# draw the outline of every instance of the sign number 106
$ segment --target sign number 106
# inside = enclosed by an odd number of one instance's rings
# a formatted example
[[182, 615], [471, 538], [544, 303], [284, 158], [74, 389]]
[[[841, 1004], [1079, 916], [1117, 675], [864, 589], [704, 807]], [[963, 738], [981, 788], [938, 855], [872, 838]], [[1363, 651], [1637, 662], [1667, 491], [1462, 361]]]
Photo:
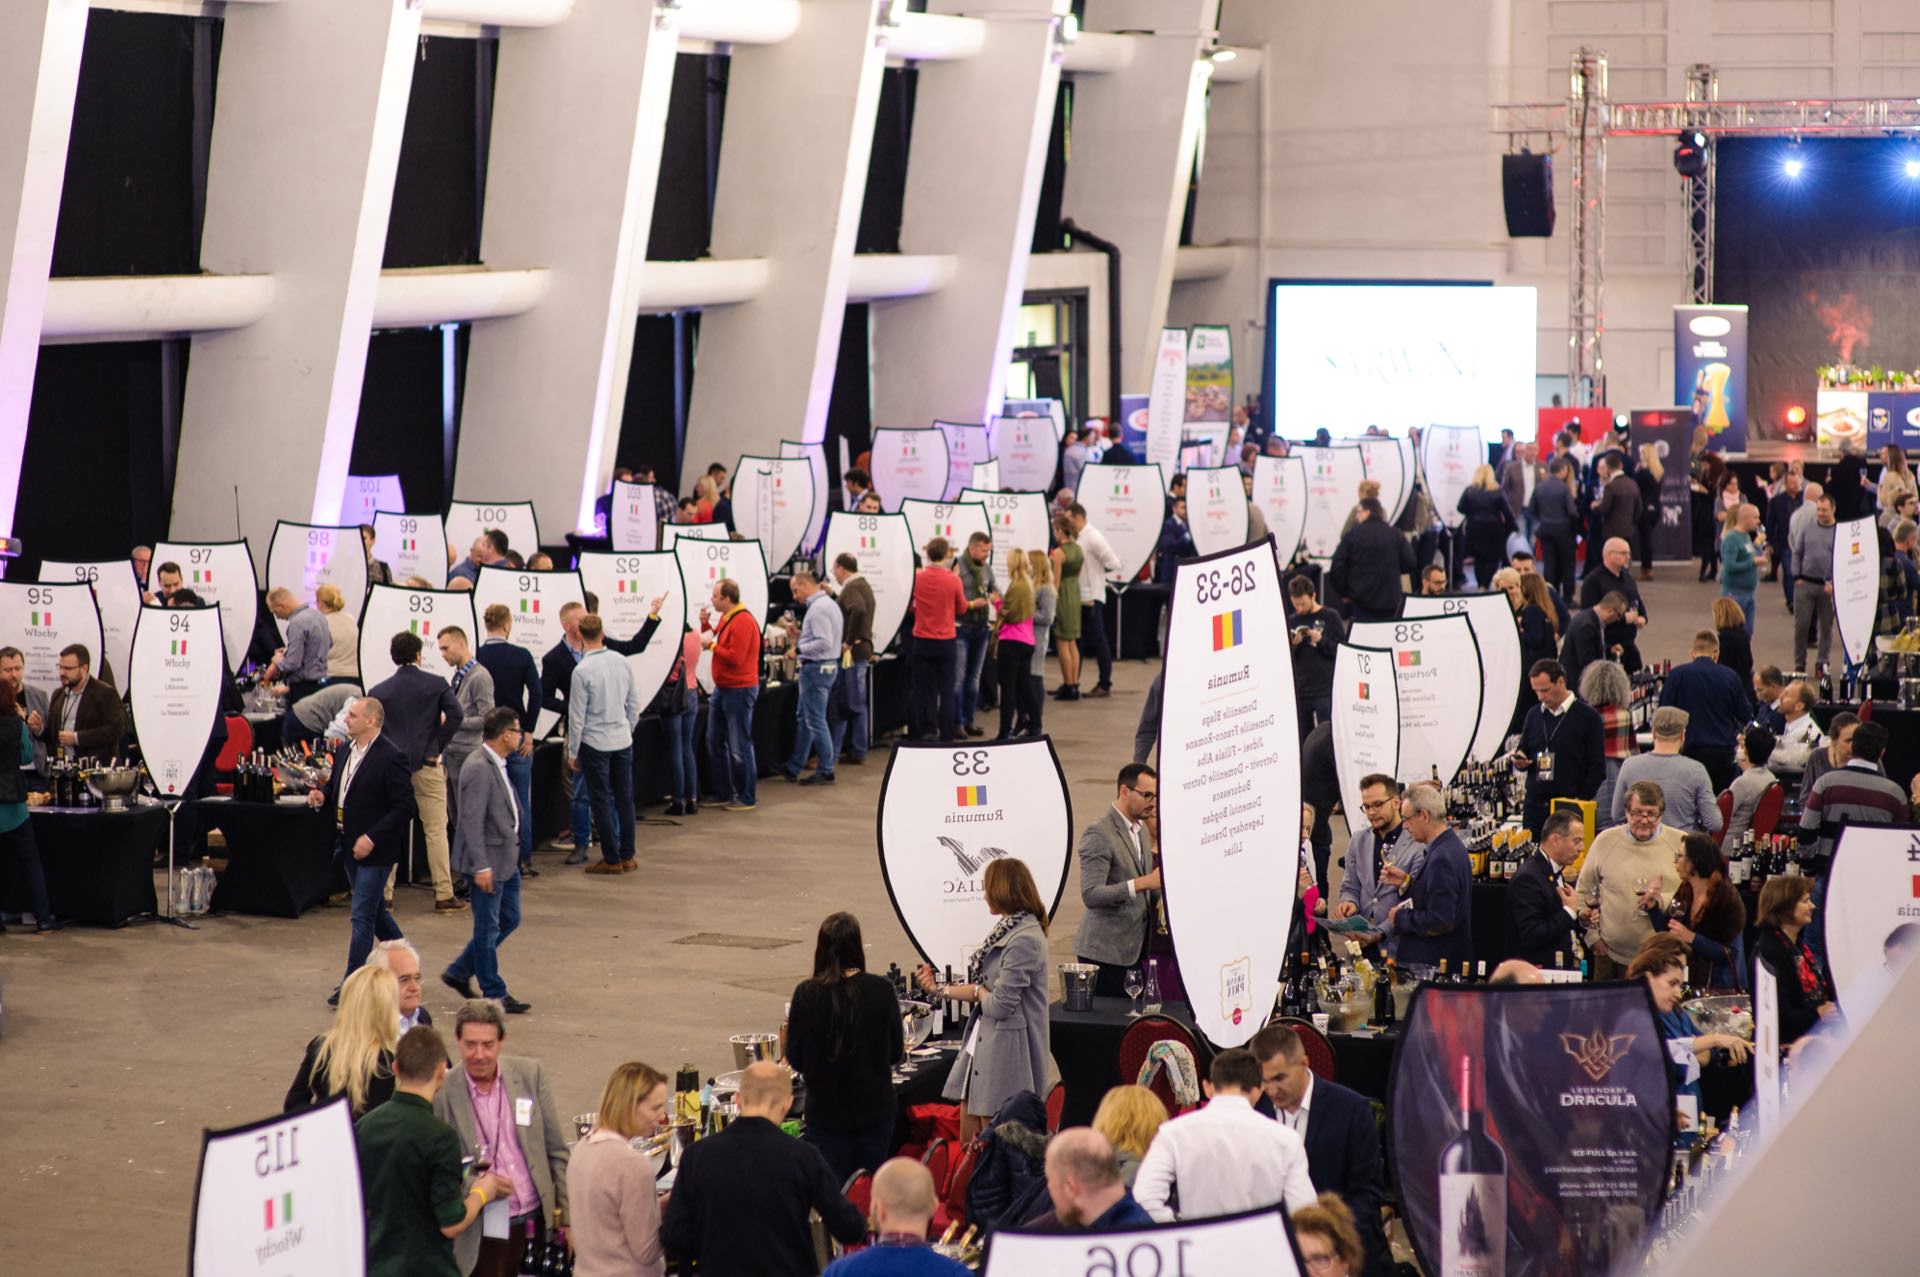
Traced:
[[[1158, 1244], [1150, 1241], [1135, 1243], [1121, 1252], [1105, 1245], [1090, 1246], [1087, 1253], [1088, 1264], [1084, 1277], [1188, 1277], [1185, 1262], [1191, 1240], [1179, 1239], [1174, 1244], [1172, 1257], [1167, 1256]], [[1167, 1266], [1171, 1257], [1172, 1267]]]

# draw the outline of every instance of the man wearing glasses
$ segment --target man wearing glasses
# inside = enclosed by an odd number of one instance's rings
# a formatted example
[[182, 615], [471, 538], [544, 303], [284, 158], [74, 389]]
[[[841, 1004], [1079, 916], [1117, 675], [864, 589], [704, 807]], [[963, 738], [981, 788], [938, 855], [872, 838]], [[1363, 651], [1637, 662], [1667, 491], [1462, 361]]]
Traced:
[[52, 756], [72, 760], [103, 760], [114, 756], [127, 729], [125, 710], [118, 694], [110, 686], [90, 676], [90, 652], [84, 645], [75, 644], [65, 647], [58, 656], [59, 689], [52, 696], [40, 736]]
[[1128, 763], [1118, 774], [1116, 798], [1108, 810], [1082, 832], [1078, 847], [1082, 898], [1087, 910], [1074, 939], [1077, 961], [1099, 967], [1094, 993], [1100, 996], [1124, 997], [1125, 972], [1142, 962], [1153, 914], [1153, 894], [1161, 889], [1161, 872], [1153, 866], [1152, 842], [1143, 824], [1158, 802], [1157, 772], [1145, 763]]
[[1399, 785], [1391, 776], [1371, 774], [1361, 779], [1361, 808], [1367, 824], [1352, 835], [1345, 859], [1345, 874], [1333, 916], [1336, 921], [1362, 915], [1373, 923], [1368, 933], [1352, 937], [1368, 947], [1385, 939], [1385, 955], [1393, 956], [1397, 940], [1388, 930], [1387, 916], [1402, 897], [1397, 887], [1383, 880], [1379, 871], [1383, 862], [1396, 866], [1410, 875], [1417, 873], [1425, 859], [1425, 846], [1414, 841], [1401, 818]]

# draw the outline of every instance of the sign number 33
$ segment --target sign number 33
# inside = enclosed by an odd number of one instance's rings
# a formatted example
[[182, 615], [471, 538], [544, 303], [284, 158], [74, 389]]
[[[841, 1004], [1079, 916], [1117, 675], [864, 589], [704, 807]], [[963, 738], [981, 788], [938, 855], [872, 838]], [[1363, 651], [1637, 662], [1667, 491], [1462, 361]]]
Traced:
[[984, 776], [989, 774], [989, 752], [985, 750], [955, 751], [952, 756], [952, 774], [959, 776], [977, 775]]

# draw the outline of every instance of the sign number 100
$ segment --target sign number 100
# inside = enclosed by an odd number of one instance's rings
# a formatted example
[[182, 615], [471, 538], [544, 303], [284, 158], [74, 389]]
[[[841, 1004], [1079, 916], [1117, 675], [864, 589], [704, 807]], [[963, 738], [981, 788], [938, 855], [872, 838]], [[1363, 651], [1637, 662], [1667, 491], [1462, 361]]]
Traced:
[[1150, 1241], [1132, 1244], [1121, 1253], [1106, 1245], [1090, 1246], [1087, 1253], [1088, 1264], [1084, 1277], [1187, 1277], [1185, 1260], [1191, 1240], [1181, 1239], [1175, 1242], [1171, 1259], [1172, 1267], [1167, 1267], [1169, 1258], [1158, 1244]]

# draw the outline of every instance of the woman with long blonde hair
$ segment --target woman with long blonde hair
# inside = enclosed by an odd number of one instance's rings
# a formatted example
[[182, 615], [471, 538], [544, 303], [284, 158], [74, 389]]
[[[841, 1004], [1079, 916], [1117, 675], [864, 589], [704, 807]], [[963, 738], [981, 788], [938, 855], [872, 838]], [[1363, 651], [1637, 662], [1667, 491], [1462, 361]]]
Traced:
[[1464, 516], [1463, 530], [1464, 552], [1472, 560], [1474, 577], [1481, 589], [1490, 589], [1496, 572], [1506, 564], [1506, 538], [1515, 526], [1514, 517], [1489, 465], [1483, 463], [1475, 469], [1468, 487], [1462, 492], [1457, 504], [1458, 512]]
[[1114, 1086], [1102, 1098], [1092, 1122], [1092, 1127], [1106, 1137], [1114, 1149], [1124, 1185], [1131, 1190], [1141, 1162], [1156, 1133], [1169, 1117], [1166, 1106], [1150, 1088], [1134, 1084]]
[[999, 691], [999, 728], [994, 740], [1003, 742], [1011, 739], [1017, 712], [1031, 717], [1026, 701], [1030, 698], [1029, 676], [1034, 648], [1035, 589], [1028, 555], [1017, 548], [1008, 553], [1009, 580], [1005, 593], [993, 602], [999, 613], [999, 625], [996, 661]]
[[1035, 584], [1033, 622], [1034, 641], [1027, 681], [1027, 697], [1021, 704], [1021, 716], [1015, 721], [1015, 736], [1041, 735], [1045, 692], [1044, 676], [1049, 637], [1057, 614], [1058, 591], [1052, 561], [1047, 551], [1035, 548], [1027, 552], [1029, 571]]
[[385, 968], [364, 966], [343, 981], [332, 1027], [309, 1042], [300, 1070], [286, 1096], [283, 1112], [324, 1104], [337, 1096], [346, 1096], [356, 1118], [385, 1102], [394, 1092], [393, 1058], [399, 1039], [398, 983]]
[[660, 1277], [666, 1264], [660, 1238], [661, 1215], [653, 1165], [648, 1156], [632, 1147], [631, 1140], [653, 1136], [659, 1129], [670, 1105], [667, 1075], [645, 1063], [630, 1061], [615, 1067], [600, 1098], [595, 1126], [575, 1147], [567, 1169], [570, 1234], [577, 1272], [586, 1276]]

